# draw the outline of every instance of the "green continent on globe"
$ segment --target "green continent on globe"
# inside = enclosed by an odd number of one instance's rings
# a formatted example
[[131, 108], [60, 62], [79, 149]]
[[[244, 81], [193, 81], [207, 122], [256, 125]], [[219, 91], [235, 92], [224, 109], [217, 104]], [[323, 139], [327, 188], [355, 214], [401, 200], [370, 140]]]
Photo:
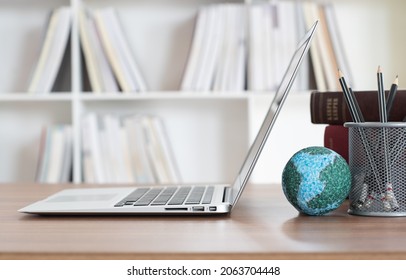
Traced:
[[[288, 161], [288, 162], [285, 167], [282, 175], [282, 179], [283, 185], [282, 183], [284, 193], [287, 198], [291, 203], [297, 210], [302, 211], [297, 207], [298, 203], [297, 199], [297, 195], [299, 191], [299, 187], [301, 183], [301, 176], [300, 174], [297, 170], [293, 162], [294, 161]], [[285, 186], [290, 186], [287, 188], [283, 187]]]
[[286, 165], [282, 175], [282, 185], [284, 193], [290, 203], [299, 211], [311, 215], [323, 215], [339, 207], [348, 195], [351, 185], [351, 174], [347, 163], [342, 157], [332, 150], [322, 147], [310, 147], [301, 150], [292, 156]]

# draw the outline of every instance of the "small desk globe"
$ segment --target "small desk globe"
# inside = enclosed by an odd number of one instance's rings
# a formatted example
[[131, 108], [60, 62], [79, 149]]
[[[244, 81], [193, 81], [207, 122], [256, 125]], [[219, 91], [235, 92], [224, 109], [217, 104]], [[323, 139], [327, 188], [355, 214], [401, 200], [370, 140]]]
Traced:
[[287, 163], [282, 174], [282, 187], [285, 195], [288, 200], [299, 212], [311, 215], [323, 215], [338, 208], [348, 196], [351, 186], [351, 175], [349, 167], [345, 159], [335, 152], [325, 147], [309, 147], [301, 150], [294, 154]]

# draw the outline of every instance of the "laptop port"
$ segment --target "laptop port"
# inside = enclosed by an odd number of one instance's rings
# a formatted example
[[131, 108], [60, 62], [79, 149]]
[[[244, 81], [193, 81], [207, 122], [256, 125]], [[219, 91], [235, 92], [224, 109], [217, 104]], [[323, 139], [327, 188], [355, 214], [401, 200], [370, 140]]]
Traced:
[[192, 211], [204, 211], [204, 206], [195, 206], [191, 208], [194, 210]]
[[186, 211], [189, 209], [185, 208], [181, 207], [183, 208], [165, 208], [166, 211]]
[[217, 209], [217, 207], [215, 206], [210, 206], [209, 209], [211, 211], [216, 211]]

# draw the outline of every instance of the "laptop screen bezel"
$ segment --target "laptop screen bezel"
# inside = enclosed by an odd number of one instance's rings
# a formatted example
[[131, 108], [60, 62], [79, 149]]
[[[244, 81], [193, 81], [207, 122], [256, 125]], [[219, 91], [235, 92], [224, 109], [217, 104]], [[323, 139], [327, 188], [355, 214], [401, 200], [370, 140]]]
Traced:
[[240, 197], [244, 188], [247, 183], [264, 146], [272, 128], [277, 118], [295, 79], [300, 66], [301, 65], [306, 54], [307, 54], [316, 29], [318, 24], [318, 19], [307, 32], [299, 43], [293, 55], [280, 83], [275, 95], [257, 135], [250, 148], [239, 172], [232, 186], [230, 194], [231, 208], [235, 205]]

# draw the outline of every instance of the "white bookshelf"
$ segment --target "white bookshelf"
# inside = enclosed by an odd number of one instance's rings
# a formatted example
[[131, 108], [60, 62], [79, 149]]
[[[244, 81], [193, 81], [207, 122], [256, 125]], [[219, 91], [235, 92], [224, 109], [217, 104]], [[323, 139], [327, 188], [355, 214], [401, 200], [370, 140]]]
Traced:
[[[96, 95], [87, 93], [82, 86], [81, 63], [77, 25], [74, 21], [71, 45], [72, 82], [71, 91], [45, 95], [28, 95], [26, 91], [32, 70], [38, 57], [47, 17], [51, 9], [64, 5], [76, 9], [81, 0], [42, 0], [34, 1], [21, 0], [17, 1], [1, 1], [0, 18], [0, 34], [3, 39], [0, 49], [0, 127], [2, 133], [0, 140], [0, 182], [34, 181], [39, 147], [41, 128], [46, 125], [61, 123], [73, 125], [74, 135], [74, 182], [81, 183], [80, 136], [80, 118], [87, 112], [147, 113], [159, 115], [163, 118], [177, 158], [183, 182], [222, 182], [232, 180], [261, 122], [271, 98], [271, 94], [203, 92], [178, 92], [190, 47], [197, 8], [202, 5], [221, 2], [217, 0], [135, 0], [83, 0], [85, 4], [93, 8], [111, 6], [116, 8], [136, 60], [147, 82], [150, 91], [139, 95], [116, 94]], [[402, 31], [406, 26], [406, 19], [401, 15], [406, 5], [400, 0], [383, 1], [373, 0], [333, 0], [339, 19], [339, 25], [353, 73], [355, 89], [376, 88], [375, 74], [378, 63], [383, 67], [385, 74], [385, 83], [388, 88], [393, 76], [399, 74], [401, 88], [406, 78], [406, 69], [403, 65], [405, 36]], [[322, 144], [324, 126], [310, 124], [309, 92], [292, 92], [288, 99], [266, 147], [254, 172], [254, 180], [261, 182], [279, 182], [283, 166], [293, 153], [303, 147]]]

